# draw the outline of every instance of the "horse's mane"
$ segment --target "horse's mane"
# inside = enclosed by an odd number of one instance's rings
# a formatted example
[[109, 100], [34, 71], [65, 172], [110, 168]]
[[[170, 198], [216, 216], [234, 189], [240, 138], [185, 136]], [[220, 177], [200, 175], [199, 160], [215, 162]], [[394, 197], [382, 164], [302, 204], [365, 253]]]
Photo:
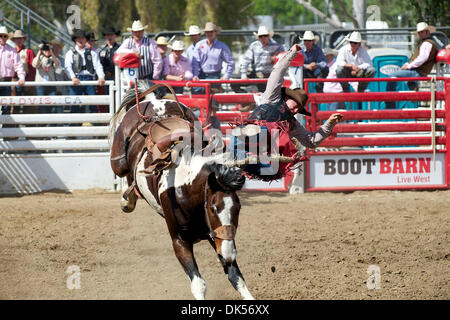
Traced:
[[208, 165], [209, 170], [214, 173], [216, 180], [220, 187], [225, 191], [236, 191], [242, 189], [245, 182], [245, 177], [242, 173], [242, 169], [235, 167], [231, 167], [217, 163], [212, 163]]

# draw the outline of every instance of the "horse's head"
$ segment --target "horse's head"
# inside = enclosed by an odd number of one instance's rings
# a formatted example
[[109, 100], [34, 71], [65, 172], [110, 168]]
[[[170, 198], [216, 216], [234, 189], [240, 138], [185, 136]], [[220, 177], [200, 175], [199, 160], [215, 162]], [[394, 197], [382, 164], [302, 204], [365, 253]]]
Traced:
[[223, 264], [229, 265], [235, 261], [237, 253], [234, 240], [237, 228], [240, 209], [241, 206], [237, 195], [235, 191], [240, 190], [245, 182], [245, 178], [240, 169], [217, 164], [213, 164], [208, 166], [211, 172], [208, 176], [207, 182], [205, 185], [205, 216], [208, 227], [210, 231], [210, 236], [214, 243], [217, 252]]

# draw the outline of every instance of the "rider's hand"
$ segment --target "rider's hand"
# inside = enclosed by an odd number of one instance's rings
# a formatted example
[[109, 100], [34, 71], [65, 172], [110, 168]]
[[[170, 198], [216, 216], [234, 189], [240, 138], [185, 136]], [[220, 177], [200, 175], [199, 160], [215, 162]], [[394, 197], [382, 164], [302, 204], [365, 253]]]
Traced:
[[73, 79], [72, 77], [72, 81], [73, 85], [77, 86], [78, 85], [80, 84], [80, 80], [78, 78], [74, 77]]
[[25, 82], [25, 80], [23, 79], [19, 79], [18, 82], [18, 86], [24, 86]]
[[100, 86], [104, 86], [105, 84], [105, 79], [104, 78], [100, 78], [98, 79], [98, 83]]
[[299, 44], [295, 44], [291, 47], [291, 51], [292, 50], [295, 52], [301, 51], [301, 48]]
[[335, 113], [333, 114], [329, 117], [328, 122], [333, 125], [334, 125], [341, 121], [343, 117], [344, 116], [340, 113]]

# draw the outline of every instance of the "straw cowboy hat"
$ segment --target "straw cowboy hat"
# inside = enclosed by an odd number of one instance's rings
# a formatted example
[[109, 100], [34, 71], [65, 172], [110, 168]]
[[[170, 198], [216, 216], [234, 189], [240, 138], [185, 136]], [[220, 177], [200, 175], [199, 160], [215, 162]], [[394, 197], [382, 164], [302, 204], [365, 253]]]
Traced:
[[163, 45], [167, 46], [168, 44], [167, 40], [165, 36], [159, 36], [157, 39], [156, 43], [158, 44], [156, 45]]
[[9, 35], [8, 36], [9, 39], [11, 35], [9, 33], [6, 27], [4, 26], [0, 26], [0, 35], [3, 34]]
[[412, 33], [417, 33], [425, 30], [429, 30], [431, 33], [436, 31], [436, 28], [434, 26], [430, 26], [425, 22], [421, 22], [417, 24], [417, 31]]
[[114, 27], [110, 26], [108, 27], [107, 27], [105, 31], [102, 33], [104, 37], [105, 36], [111, 34], [113, 34], [117, 36], [119, 36], [121, 32], [119, 31], [121, 30], [116, 30]]
[[171, 47], [172, 51], [184, 51], [185, 47], [185, 43], [183, 41], [177, 40], [176, 40]]
[[219, 26], [216, 26], [215, 24], [211, 22], [207, 22], [205, 25], [205, 27], [203, 31], [205, 32], [210, 31], [216, 31], [217, 33], [221, 33], [219, 32], [223, 29]]
[[256, 34], [255, 32], [253, 33], [255, 36], [256, 37], [267, 35], [270, 37], [272, 37], [274, 33], [273, 31], [269, 31], [265, 26], [261, 26], [258, 28], [258, 32]]
[[184, 32], [184, 35], [187, 36], [195, 35], [199, 35], [203, 33], [197, 25], [191, 25], [188, 32]]
[[11, 39], [20, 38], [27, 38], [27, 35], [23, 33], [23, 31], [19, 29], [20, 30], [16, 30], [12, 36]]
[[143, 26], [142, 22], [139, 20], [135, 20], [133, 23], [131, 28], [127, 28], [127, 31], [132, 31], [130, 32], [137, 31], [143, 31], [141, 30], [147, 29], [148, 25]]
[[299, 113], [306, 115], [311, 116], [311, 113], [306, 110], [305, 107], [306, 104], [308, 99], [308, 95], [306, 94], [305, 90], [299, 88], [295, 89], [291, 89], [287, 87], [283, 87], [281, 90], [282, 96], [287, 96], [296, 101], [299, 106], [300, 106], [298, 114]]

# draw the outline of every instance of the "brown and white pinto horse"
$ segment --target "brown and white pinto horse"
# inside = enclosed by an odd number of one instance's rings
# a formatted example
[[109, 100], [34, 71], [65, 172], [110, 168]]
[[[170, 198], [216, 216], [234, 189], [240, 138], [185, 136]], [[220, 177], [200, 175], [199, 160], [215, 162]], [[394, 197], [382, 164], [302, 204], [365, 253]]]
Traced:
[[[244, 299], [254, 299], [247, 287], [236, 261], [235, 235], [238, 224], [239, 211], [241, 206], [236, 192], [242, 188], [245, 178], [239, 168], [225, 165], [224, 154], [213, 154], [205, 155], [202, 151], [191, 146], [180, 149], [177, 162], [157, 173], [149, 173], [147, 169], [152, 161], [152, 155], [145, 142], [146, 132], [141, 132], [144, 122], [138, 114], [136, 105], [126, 108], [135, 97], [134, 90], [129, 90], [124, 97], [121, 107], [113, 118], [111, 128], [113, 136], [111, 152], [111, 163], [113, 171], [121, 177], [126, 177], [127, 181], [136, 191], [125, 192], [121, 200], [122, 211], [129, 212], [134, 211], [138, 194], [156, 211], [165, 219], [172, 241], [175, 254], [190, 280], [192, 293], [196, 299], [205, 299], [206, 291], [206, 284], [199, 271], [193, 252], [193, 244], [202, 240], [208, 240], [217, 253], [225, 273], [233, 286]], [[197, 119], [190, 109], [172, 100], [164, 99], [154, 91], [143, 98], [139, 105], [140, 112], [148, 117], [149, 122], [173, 116], [182, 118], [194, 125], [192, 130], [202, 133], [201, 128], [193, 124]], [[150, 88], [151, 83], [139, 82], [138, 87], [140, 94]]]

